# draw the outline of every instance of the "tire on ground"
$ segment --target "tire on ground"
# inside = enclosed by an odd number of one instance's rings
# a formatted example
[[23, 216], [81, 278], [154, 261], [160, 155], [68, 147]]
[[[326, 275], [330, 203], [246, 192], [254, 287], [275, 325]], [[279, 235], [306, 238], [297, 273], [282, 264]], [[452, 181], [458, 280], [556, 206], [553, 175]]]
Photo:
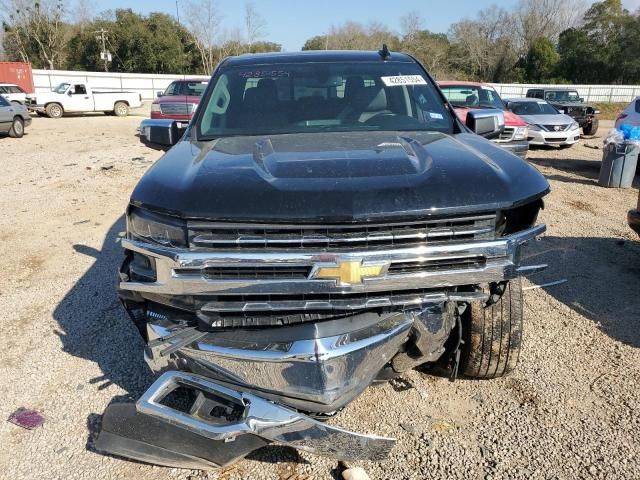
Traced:
[[21, 117], [16, 116], [13, 120], [12, 125], [9, 131], [9, 136], [15, 138], [21, 138], [24, 134], [24, 122]]
[[522, 340], [523, 316], [523, 308], [521, 280], [518, 278], [505, 284], [499, 284], [498, 288], [502, 287], [505, 291], [498, 300], [488, 306], [483, 303], [473, 301], [463, 316], [463, 338], [465, 342], [462, 348], [461, 363], [460, 370], [466, 377], [480, 379], [488, 379], [502, 376], [513, 370], [517, 366]]
[[60, 104], [56, 103], [51, 103], [47, 105], [45, 109], [46, 113], [49, 118], [58, 118], [62, 117], [63, 113], [63, 108]]
[[116, 102], [114, 106], [114, 108], [113, 113], [117, 116], [123, 117], [128, 115], [129, 111], [129, 106], [124, 102]]
[[583, 133], [586, 135], [595, 135], [598, 129], [599, 125], [599, 119], [596, 117], [594, 117], [591, 124], [584, 127], [583, 128]]

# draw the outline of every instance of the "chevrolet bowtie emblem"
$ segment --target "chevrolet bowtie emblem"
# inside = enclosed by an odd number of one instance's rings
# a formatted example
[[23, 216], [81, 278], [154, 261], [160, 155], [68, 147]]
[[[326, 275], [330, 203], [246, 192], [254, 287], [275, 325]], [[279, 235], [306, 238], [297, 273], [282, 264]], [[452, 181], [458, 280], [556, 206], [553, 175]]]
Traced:
[[385, 262], [363, 264], [362, 260], [354, 261], [339, 261], [333, 264], [319, 264], [314, 267], [310, 275], [311, 279], [335, 279], [341, 285], [361, 284], [364, 278], [369, 278], [382, 276], [387, 271], [389, 264]]

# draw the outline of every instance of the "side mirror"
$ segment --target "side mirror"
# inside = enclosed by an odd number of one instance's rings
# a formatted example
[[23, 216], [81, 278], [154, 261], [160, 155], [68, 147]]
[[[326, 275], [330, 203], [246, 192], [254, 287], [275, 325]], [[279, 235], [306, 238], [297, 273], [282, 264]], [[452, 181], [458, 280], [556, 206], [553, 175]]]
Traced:
[[67, 95], [70, 96], [72, 96], [73, 93], [70, 89], [68, 92], [67, 90]]
[[146, 119], [141, 122], [139, 129], [139, 136], [141, 143], [151, 147], [167, 149], [176, 144], [185, 132], [188, 123], [167, 119]]
[[489, 139], [498, 137], [504, 130], [505, 124], [504, 112], [497, 109], [484, 109], [480, 110], [471, 110], [467, 113], [466, 122], [466, 126], [476, 134]]
[[163, 92], [162, 91], [158, 91], [157, 94], [157, 98], [159, 98], [163, 96]]

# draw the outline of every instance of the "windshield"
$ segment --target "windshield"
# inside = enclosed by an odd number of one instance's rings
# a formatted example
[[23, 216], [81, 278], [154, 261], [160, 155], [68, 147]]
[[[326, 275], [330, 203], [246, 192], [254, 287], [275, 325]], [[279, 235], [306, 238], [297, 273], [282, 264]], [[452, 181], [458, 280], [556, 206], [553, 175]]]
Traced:
[[545, 93], [545, 100], [550, 101], [573, 102], [579, 102], [580, 98], [577, 91], [573, 90], [574, 91], [550, 91]]
[[52, 90], [56, 93], [64, 94], [70, 85], [70, 83], [61, 83], [56, 87]]
[[538, 101], [536, 102], [511, 102], [511, 108], [512, 112], [518, 115], [531, 115], [560, 114], [554, 107], [543, 101]]
[[170, 84], [162, 95], [167, 96], [184, 95], [191, 96], [196, 96], [200, 97], [205, 90], [208, 82], [206, 81], [178, 81]]
[[429, 130], [449, 132], [453, 129], [453, 120], [432, 82], [426, 78], [418, 65], [411, 63], [362, 62], [358, 63], [304, 63], [231, 67], [217, 75], [198, 120], [198, 133], [204, 140], [229, 135], [252, 135], [325, 131], [396, 131]]
[[443, 85], [441, 88], [445, 96], [454, 107], [473, 108], [494, 108], [504, 110], [504, 105], [501, 99], [497, 93], [493, 88], [486, 86], [449, 85]]

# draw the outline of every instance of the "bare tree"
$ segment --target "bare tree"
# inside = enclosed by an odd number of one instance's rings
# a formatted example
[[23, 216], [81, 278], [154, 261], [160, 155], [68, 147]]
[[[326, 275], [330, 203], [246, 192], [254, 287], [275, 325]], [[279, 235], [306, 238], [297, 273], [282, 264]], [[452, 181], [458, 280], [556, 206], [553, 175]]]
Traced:
[[540, 37], [547, 37], [553, 44], [557, 43], [560, 33], [565, 30], [579, 25], [586, 10], [585, 0], [521, 0], [512, 15], [513, 20], [516, 30], [516, 42], [522, 53], [527, 52], [533, 43]]
[[263, 37], [265, 33], [266, 23], [265, 19], [258, 12], [253, 2], [247, 2], [245, 5], [245, 25], [248, 43], [251, 45], [256, 41]]
[[81, 30], [90, 23], [92, 22], [95, 16], [95, 5], [89, 0], [76, 0], [76, 4], [72, 7], [72, 11], [68, 12], [71, 22], [78, 26]]
[[7, 43], [10, 44], [13, 55], [26, 62], [31, 62], [49, 69], [54, 69], [56, 65], [61, 63], [68, 32], [68, 27], [64, 21], [64, 6], [61, 0], [0, 0], [0, 7], [3, 17], [3, 22]]
[[407, 40], [411, 41], [416, 34], [424, 29], [424, 22], [418, 11], [414, 10], [409, 12], [400, 18], [400, 23], [401, 33], [405, 41]]
[[203, 69], [203, 73], [210, 75], [219, 59], [219, 53], [217, 47], [217, 32], [221, 23], [222, 17], [218, 12], [214, 0], [189, 0], [186, 4], [186, 23], [188, 28], [194, 39], [195, 46], [200, 54]]

